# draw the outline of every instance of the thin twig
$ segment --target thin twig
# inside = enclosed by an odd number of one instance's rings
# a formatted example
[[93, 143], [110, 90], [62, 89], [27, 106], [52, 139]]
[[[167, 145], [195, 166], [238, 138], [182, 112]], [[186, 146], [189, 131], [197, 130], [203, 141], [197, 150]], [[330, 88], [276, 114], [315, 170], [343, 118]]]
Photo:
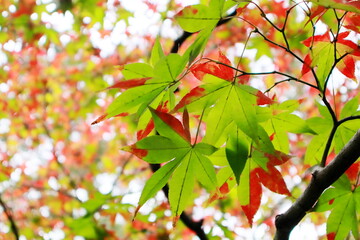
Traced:
[[1, 194], [0, 197], [0, 204], [3, 209], [4, 212], [6, 216], [10, 223], [10, 225], [12, 232], [14, 235], [16, 240], [19, 240], [19, 231], [12, 214], [9, 208], [5, 202], [2, 199]]
[[280, 84], [286, 82], [294, 81], [299, 82], [306, 85], [311, 87], [315, 89], [317, 89], [317, 87], [311, 84], [304, 81], [298, 79], [288, 78], [289, 79], [284, 79], [274, 83], [272, 86], [265, 91], [263, 92], [266, 93], [270, 91], [275, 87]]
[[347, 117], [339, 121], [336, 121], [336, 122], [333, 127], [330, 133], [326, 144], [324, 150], [322, 157], [322, 159], [320, 165], [321, 167], [325, 167], [326, 163], [327, 157], [329, 153], [332, 141], [335, 135], [336, 131], [340, 125], [348, 121], [353, 120], [360, 119], [360, 116], [356, 115], [357, 116], [353, 116]]

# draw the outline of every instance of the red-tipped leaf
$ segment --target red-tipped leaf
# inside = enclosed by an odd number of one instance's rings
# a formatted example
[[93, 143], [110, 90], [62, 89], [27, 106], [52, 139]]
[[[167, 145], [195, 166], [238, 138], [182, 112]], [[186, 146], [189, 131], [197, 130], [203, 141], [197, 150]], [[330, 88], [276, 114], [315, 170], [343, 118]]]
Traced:
[[139, 78], [122, 81], [120, 81], [107, 88], [108, 89], [120, 88], [121, 89], [127, 89], [143, 85], [145, 84], [147, 80], [152, 79], [152, 77], [148, 77], [144, 78]]

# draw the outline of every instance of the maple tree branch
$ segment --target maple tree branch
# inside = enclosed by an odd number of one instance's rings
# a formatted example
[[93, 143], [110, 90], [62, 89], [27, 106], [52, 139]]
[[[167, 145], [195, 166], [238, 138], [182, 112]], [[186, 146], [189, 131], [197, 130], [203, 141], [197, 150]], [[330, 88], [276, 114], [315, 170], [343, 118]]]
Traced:
[[[351, 120], [360, 119], [360, 116], [356, 115], [358, 116], [351, 116], [343, 119], [339, 121], [334, 118], [333, 116], [334, 121], [334, 125], [329, 135], [327, 142], [325, 146], [324, 151], [320, 165], [322, 167], [324, 167], [326, 164], [327, 157], [329, 153], [332, 141], [335, 135], [337, 128], [342, 124], [346, 122]], [[331, 114], [331, 111], [330, 112]]]
[[346, 122], [351, 120], [360, 119], [360, 115], [356, 115], [354, 116], [350, 116], [343, 119], [338, 122], [339, 124], [339, 125]]
[[296, 59], [303, 64], [304, 62], [304, 60], [293, 52], [292, 50], [284, 46], [273, 41], [268, 38], [261, 32], [260, 32], [258, 28], [257, 27], [254, 31], [254, 32], [259, 34], [264, 40], [282, 49], [290, 54]]
[[209, 62], [213, 62], [217, 64], [225, 66], [234, 70], [237, 72], [239, 72], [241, 73], [237, 75], [234, 77], [238, 77], [246, 75], [252, 76], [263, 75], [270, 75], [277, 74], [288, 78], [283, 80], [274, 83], [274, 85], [265, 91], [265, 93], [268, 92], [277, 85], [284, 82], [295, 81], [301, 83], [310, 87], [318, 90], [318, 87], [312, 84], [297, 78], [285, 73], [277, 71], [261, 72], [248, 72], [244, 71], [232, 66], [219, 61], [204, 57], [203, 59], [207, 59]]
[[4, 212], [6, 216], [10, 223], [11, 229], [14, 235], [16, 240], [19, 240], [19, 231], [12, 214], [9, 208], [3, 200], [2, 199], [0, 194], [0, 204], [3, 209]]
[[282, 83], [287, 82], [294, 81], [302, 83], [311, 87], [317, 89], [317, 87], [313, 85], [298, 79], [292, 78], [286, 78], [288, 79], [284, 79], [274, 83], [271, 87], [264, 91], [264, 93], [270, 92], [273, 88]]
[[290, 233], [293, 229], [313, 206], [321, 195], [323, 191], [336, 181], [341, 176], [360, 156], [360, 131], [359, 129], [352, 138], [334, 159], [325, 167], [320, 170], [314, 172], [310, 183], [304, 192], [286, 212], [277, 216], [275, 220], [276, 230], [275, 240], [288, 240]]
[[[322, 100], [327, 108], [332, 118], [332, 120], [334, 124], [334, 126], [337, 122], [338, 121], [335, 113], [331, 106], [331, 105], [327, 99], [325, 94], [323, 94], [322, 99]], [[323, 91], [325, 92], [325, 90]]]
[[325, 146], [324, 152], [322, 156], [322, 161], [321, 159], [320, 167], [325, 167], [327, 158], [331, 145], [333, 139], [335, 135], [337, 129], [339, 125], [339, 124], [335, 123], [329, 135], [327, 142]]

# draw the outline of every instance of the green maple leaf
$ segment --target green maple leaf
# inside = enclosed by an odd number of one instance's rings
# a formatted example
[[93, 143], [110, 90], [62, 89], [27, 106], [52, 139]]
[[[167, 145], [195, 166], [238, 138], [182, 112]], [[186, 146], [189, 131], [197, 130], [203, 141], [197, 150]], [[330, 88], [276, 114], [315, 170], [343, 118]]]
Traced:
[[346, 175], [343, 175], [338, 181], [334, 183], [332, 187], [324, 191], [314, 209], [314, 211], [319, 212], [331, 210], [327, 223], [327, 236], [329, 240], [345, 239], [351, 231], [355, 239], [359, 239], [358, 211], [360, 204], [360, 189], [357, 187], [354, 189]]
[[323, 6], [327, 8], [339, 9], [347, 11], [356, 13], [360, 13], [360, 5], [359, 1], [353, 0], [344, 1], [328, 0], [310, 0], [310, 2], [312, 2], [318, 5]]
[[153, 175], [146, 183], [141, 195], [138, 206], [137, 211], [146, 201], [152, 197], [169, 181], [169, 196], [170, 206], [174, 217], [173, 224], [175, 225], [180, 215], [187, 206], [193, 192], [194, 184], [196, 179], [209, 191], [213, 191], [217, 185], [215, 171], [213, 165], [206, 156], [211, 154], [218, 149], [206, 143], [191, 143], [188, 120], [188, 114], [186, 110], [184, 112], [183, 124], [172, 115], [152, 109], [150, 109], [155, 124], [155, 128], [160, 135], [147, 137], [130, 146], [123, 148], [123, 150], [130, 152], [142, 159], [150, 163], [167, 163], [158, 170]]
[[204, 141], [215, 145], [221, 145], [222, 136], [226, 136], [226, 129], [233, 120], [237, 124], [238, 128], [250, 137], [256, 142], [262, 141], [269, 142], [263, 135], [259, 134], [259, 126], [257, 120], [255, 107], [258, 105], [271, 104], [272, 100], [267, 97], [260, 91], [250, 86], [242, 84], [241, 80], [235, 78], [235, 72], [226, 56], [219, 52], [219, 57], [218, 61], [213, 61], [201, 62], [193, 65], [190, 70], [197, 78], [205, 83], [192, 89], [188, 94], [184, 96], [174, 109], [174, 112], [186, 106], [191, 111], [200, 111], [208, 107], [209, 113], [205, 120], [207, 126], [207, 130]]
[[[331, 115], [326, 107], [316, 102], [317, 108], [318, 106], [319, 111], [323, 117], [314, 117], [307, 120], [308, 125], [312, 127], [310, 128], [315, 131], [316, 135], [312, 139], [307, 148], [304, 161], [307, 164], [314, 165], [318, 164], [322, 161], [322, 157], [328, 140], [329, 135], [333, 126]], [[332, 151], [333, 147], [332, 145], [329, 151]]]
[[308, 125], [305, 120], [294, 114], [291, 113], [298, 108], [300, 100], [289, 100], [279, 104], [274, 104], [270, 105], [269, 112], [266, 116], [266, 122], [264, 122], [264, 127], [272, 136], [272, 142], [275, 148], [287, 154], [289, 153], [289, 140], [287, 134], [288, 132], [297, 133], [304, 133], [317, 134]]
[[209, 2], [209, 6], [202, 4], [191, 5], [184, 8], [179, 12], [175, 16], [175, 18], [179, 24], [182, 28], [184, 30], [188, 32], [197, 32], [207, 28], [209, 29], [213, 29], [221, 18], [222, 18], [223, 14], [227, 12], [231, 8], [237, 4], [230, 0], [226, 1], [222, 0], [212, 0]]
[[[177, 84], [179, 80], [177, 78], [185, 66], [186, 59], [177, 54], [171, 54], [164, 57], [158, 43], [155, 48], [157, 52], [153, 52], [151, 62], [155, 65], [153, 66], [143, 63], [135, 63], [126, 65], [122, 71], [123, 75], [126, 80], [120, 81], [107, 88], [112, 88], [125, 89], [109, 106], [104, 114], [97, 119], [92, 124], [98, 123], [106, 119], [116, 116], [124, 116], [135, 113], [141, 116], [148, 106], [157, 105], [165, 96], [169, 89], [173, 91], [172, 87]], [[157, 60], [156, 64], [153, 63]]]

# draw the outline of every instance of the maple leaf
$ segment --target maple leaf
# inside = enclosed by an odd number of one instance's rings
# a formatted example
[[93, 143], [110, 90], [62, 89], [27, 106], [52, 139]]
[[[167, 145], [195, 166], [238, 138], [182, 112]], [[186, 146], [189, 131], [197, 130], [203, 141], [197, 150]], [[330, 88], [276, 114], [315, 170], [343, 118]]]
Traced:
[[346, 24], [343, 26], [354, 31], [357, 33], [360, 33], [360, 27], [358, 23], [360, 22], [360, 14], [356, 14], [355, 13], [351, 14], [347, 14], [346, 17]]
[[202, 142], [194, 144], [190, 143], [189, 118], [186, 109], [183, 115], [183, 124], [176, 118], [168, 113], [162, 112], [150, 108], [152, 114], [156, 129], [159, 135], [151, 136], [145, 138], [130, 146], [124, 147], [123, 149], [150, 163], [167, 163], [158, 170], [153, 175], [147, 182], [142, 192], [136, 212], [140, 209], [140, 208], [148, 199], [152, 197], [169, 181], [169, 196], [170, 206], [174, 217], [173, 222], [174, 227], [180, 215], [188, 204], [190, 197], [193, 192], [194, 184], [196, 179], [209, 191], [215, 190], [217, 184], [215, 172], [213, 165], [206, 156], [211, 154], [218, 149], [208, 144]]
[[208, 61], [204, 63], [202, 63], [194, 64], [190, 69], [190, 70], [194, 75], [197, 79], [202, 80], [205, 75], [206, 74], [210, 74], [216, 76], [220, 78], [228, 81], [232, 81], [234, 77], [235, 71], [229, 66], [231, 66], [231, 62], [230, 61], [223, 53], [219, 51], [218, 55], [218, 59], [219, 63], [212, 61]]
[[304, 24], [306, 25], [310, 22], [316, 17], [319, 16], [319, 17], [315, 23], [319, 21], [321, 16], [328, 10], [323, 6], [315, 6], [315, 8], [313, 9], [311, 9], [310, 15], [308, 21]]
[[219, 20], [221, 16], [219, 15], [209, 7], [202, 4], [198, 4], [196, 5], [191, 5], [186, 7], [176, 14], [175, 17], [179, 24], [185, 31], [192, 32], [197, 32], [206, 28], [208, 27], [213, 28]]
[[[143, 119], [140, 119], [138, 125], [140, 128], [137, 132], [137, 139], [138, 141], [148, 136], [154, 128], [155, 127], [154, 122], [152, 118], [149, 119], [150, 115], [149, 117], [145, 116], [145, 120], [143, 121], [147, 121], [143, 124], [141, 123]], [[167, 104], [168, 106], [168, 101], [164, 101], [166, 102], [160, 102], [156, 110], [162, 112], [168, 112], [169, 110]], [[144, 126], [141, 126], [142, 125]]]
[[344, 175], [336, 181], [333, 185], [333, 187], [326, 189], [319, 199], [313, 211], [320, 212], [331, 210], [331, 212], [328, 218], [326, 230], [327, 232], [327, 236], [329, 240], [340, 239], [346, 239], [350, 231], [357, 240], [360, 237], [358, 223], [357, 209], [360, 203], [359, 201], [360, 197], [360, 187], [353, 189], [348, 178]]
[[213, 106], [205, 121], [207, 124], [207, 133], [204, 141], [215, 143], [220, 139], [219, 136], [223, 134], [226, 127], [234, 120], [240, 129], [256, 141], [258, 141], [257, 132], [258, 126], [256, 118], [256, 112], [254, 106], [274, 103], [271, 99], [258, 90], [250, 86], [242, 84], [234, 78], [235, 71], [231, 68], [230, 63], [226, 56], [219, 52], [218, 62], [210, 61], [203, 63], [198, 63], [193, 65], [190, 70], [198, 79], [205, 83], [194, 88], [180, 100], [173, 110], [175, 112], [186, 106], [191, 111], [200, 111], [206, 106]]
[[287, 154], [289, 153], [289, 140], [287, 136], [287, 132], [298, 133], [304, 133], [317, 134], [308, 125], [305, 120], [294, 114], [291, 113], [296, 110], [299, 106], [300, 100], [289, 100], [279, 104], [273, 104], [269, 107], [267, 114], [264, 110], [263, 115], [266, 119], [263, 125], [266, 131], [273, 134], [271, 140], [275, 148]]
[[[225, 167], [217, 173], [219, 186], [210, 198], [208, 202], [223, 198], [236, 186], [240, 203], [250, 225], [253, 225], [253, 217], [258, 210], [260, 205], [262, 194], [262, 184], [272, 191], [280, 194], [291, 195], [282, 177], [281, 173], [274, 167], [280, 165], [288, 161], [290, 157], [282, 152], [275, 150], [271, 144], [263, 142], [256, 144], [248, 137], [238, 129], [231, 129], [228, 140], [226, 141], [225, 154], [230, 167]], [[260, 131], [264, 136], [267, 133], [260, 127]]]
[[[331, 41], [330, 38], [329, 31], [322, 35], [318, 35], [309, 38], [303, 41], [303, 44], [311, 49], [310, 53], [306, 55], [304, 60], [304, 64], [302, 68], [302, 76], [316, 66], [317, 67], [316, 72], [319, 80], [320, 88], [323, 88], [326, 80], [332, 69], [332, 67], [335, 63], [335, 61], [338, 61], [336, 66], [344, 75], [353, 80], [356, 81], [355, 72], [355, 62], [352, 55], [359, 55], [359, 49], [358, 45], [353, 42], [349, 40], [345, 39], [350, 33], [349, 31], [338, 34], [336, 41]], [[337, 60], [341, 58], [340, 62]], [[335, 53], [336, 51], [336, 57], [334, 53]]]
[[138, 78], [122, 81], [120, 81], [114, 84], [107, 88], [108, 89], [120, 88], [121, 89], [127, 89], [143, 85], [149, 80], [153, 78], [151, 77], [148, 77], [144, 78]]
[[236, 3], [231, 3], [227, 2], [225, 5], [225, 1], [219, 1], [210, 1], [208, 6], [201, 4], [191, 5], [184, 8], [179, 12], [175, 16], [175, 18], [179, 24], [185, 31], [190, 32], [196, 32], [200, 31], [204, 29], [211, 29], [215, 27], [218, 22], [221, 18], [223, 13], [230, 9], [232, 7], [236, 5]]
[[357, 0], [310, 0], [310, 2], [312, 2], [318, 5], [324, 6], [324, 7], [328, 8], [339, 9], [351, 12], [360, 13], [360, 2]]
[[127, 90], [121, 93], [109, 106], [106, 110], [106, 113], [102, 115], [91, 124], [96, 124], [106, 119], [116, 116], [120, 116], [132, 114], [136, 112], [140, 116], [145, 110], [149, 106], [157, 99], [162, 99], [166, 91], [168, 91], [173, 85], [177, 83], [177, 77], [183, 69], [185, 62], [181, 56], [177, 54], [171, 54], [161, 58], [159, 57], [154, 67], [150, 66], [149, 64], [141, 63], [128, 64], [123, 68], [122, 73], [127, 80], [118, 82], [107, 88], [119, 88]]
[[260, 152], [254, 148], [252, 154], [247, 160], [244, 168], [240, 177], [240, 182], [237, 187], [239, 200], [242, 208], [247, 218], [250, 225], [252, 225], [254, 215], [258, 210], [260, 205], [262, 193], [261, 183], [270, 190], [277, 193], [292, 196], [288, 190], [280, 172], [274, 166], [280, 165], [288, 161], [290, 157], [278, 151], [276, 151], [272, 154]]

